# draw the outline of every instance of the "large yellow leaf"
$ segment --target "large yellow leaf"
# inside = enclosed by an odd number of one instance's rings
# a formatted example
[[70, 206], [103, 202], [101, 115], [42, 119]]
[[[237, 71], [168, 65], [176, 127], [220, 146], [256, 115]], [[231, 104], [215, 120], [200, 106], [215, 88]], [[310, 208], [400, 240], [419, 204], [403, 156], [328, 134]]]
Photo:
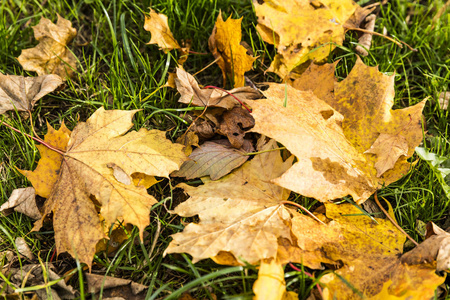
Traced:
[[[297, 157], [298, 162], [282, 176], [274, 180], [277, 184], [303, 195], [325, 201], [351, 195], [357, 203], [362, 203], [378, 188], [396, 181], [408, 172], [410, 165], [407, 161], [422, 140], [421, 115], [425, 102], [403, 109], [391, 110], [394, 95], [393, 78], [382, 74], [375, 68], [366, 66], [359, 60], [346, 79], [331, 86], [330, 81], [334, 67], [324, 66], [321, 72], [308, 72], [294, 83], [295, 87], [307, 91], [300, 91], [286, 85], [278, 84], [271, 84], [269, 89], [263, 93], [268, 98], [251, 103], [255, 120], [253, 131], [272, 137], [285, 146]], [[394, 136], [394, 139], [406, 141], [401, 153], [386, 163], [386, 155], [379, 150], [392, 151], [392, 139], [381, 139], [384, 135]]]
[[[277, 177], [285, 171], [292, 163], [292, 158], [283, 163], [278, 150], [256, 155], [252, 160], [230, 174], [216, 181], [209, 181], [198, 187], [192, 187], [185, 184], [179, 184], [191, 197], [186, 201], [176, 207], [174, 212], [185, 217], [198, 215], [201, 221], [197, 224], [193, 223], [188, 224], [183, 232], [175, 234], [165, 253], [184, 252], [191, 254], [194, 262], [210, 257], [214, 257], [221, 251], [229, 252], [239, 259], [253, 264], [263, 259], [276, 257], [278, 244], [276, 240], [280, 237], [290, 239], [290, 218], [295, 212], [285, 207], [281, 202], [288, 198], [289, 192], [281, 187], [270, 183], [270, 179]], [[264, 151], [276, 148], [276, 143], [272, 140], [260, 149]]]
[[[33, 183], [37, 182], [36, 190], [42, 190], [41, 194], [48, 197], [45, 206], [44, 216], [52, 212], [56, 244], [58, 253], [66, 251], [90, 265], [95, 252], [95, 244], [104, 237], [102, 222], [98, 214], [98, 209], [107, 227], [118, 219], [122, 222], [133, 224], [139, 227], [142, 239], [143, 230], [149, 223], [149, 209], [156, 201], [152, 196], [148, 195], [144, 186], [135, 186], [132, 181], [126, 182], [123, 178], [130, 177], [134, 173], [142, 173], [151, 176], [161, 176], [168, 177], [169, 173], [179, 168], [185, 159], [181, 144], [173, 144], [165, 138], [165, 132], [143, 129], [125, 134], [133, 125], [131, 120], [136, 111], [106, 111], [101, 107], [84, 123], [79, 123], [74, 129], [67, 144], [56, 145], [62, 151], [58, 153], [48, 149], [41, 151], [43, 158], [39, 163], [36, 172], [26, 174]], [[50, 143], [66, 131], [54, 133], [45, 141]], [[34, 229], [39, 230], [43, 220], [36, 222]], [[124, 177], [119, 178], [117, 172], [118, 168]]]
[[[346, 22], [351, 21], [353, 27], [358, 26], [360, 21], [371, 11], [363, 11], [353, 0], [321, 0], [317, 1], [297, 0], [289, 0], [285, 1], [271, 0], [262, 2], [254, 0], [253, 2], [258, 20], [257, 30], [264, 41], [275, 45], [278, 53], [275, 57], [268, 71], [277, 73], [280, 77], [284, 78], [296, 67], [309, 60], [320, 61], [326, 59], [336, 45], [342, 45], [345, 31], [344, 26]], [[358, 17], [350, 19], [355, 12]]]
[[227, 76], [233, 78], [235, 88], [245, 86], [244, 73], [251, 70], [254, 58], [248, 55], [246, 49], [240, 44], [242, 36], [241, 31], [241, 26], [242, 18], [238, 19], [231, 19], [231, 17], [224, 22], [221, 13], [219, 13], [213, 32], [208, 41], [210, 50], [216, 59], [218, 64], [222, 71], [223, 77], [223, 84], [226, 85]]
[[57, 25], [53, 23], [48, 19], [42, 17], [38, 25], [33, 27], [35, 37], [40, 43], [34, 48], [22, 50], [18, 60], [24, 69], [30, 71], [36, 71], [38, 75], [51, 74], [59, 75], [61, 78], [72, 77], [76, 67], [77, 59], [67, 47], [67, 46], [77, 34], [77, 30], [71, 26], [71, 22], [58, 15]]

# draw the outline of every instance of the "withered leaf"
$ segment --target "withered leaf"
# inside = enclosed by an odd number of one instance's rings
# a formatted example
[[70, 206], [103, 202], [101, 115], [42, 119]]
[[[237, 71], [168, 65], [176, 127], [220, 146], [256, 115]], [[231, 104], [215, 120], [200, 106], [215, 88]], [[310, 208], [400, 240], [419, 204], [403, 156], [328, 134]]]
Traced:
[[[321, 61], [327, 58], [336, 45], [342, 45], [345, 31], [344, 25], [356, 11], [358, 15], [358, 21], [361, 22], [370, 11], [360, 10], [358, 5], [354, 1], [348, 0], [305, 1], [299, 0], [287, 0], [276, 4], [270, 1], [261, 3], [255, 0], [253, 2], [258, 20], [257, 30], [264, 41], [274, 45], [277, 49], [277, 53], [268, 71], [277, 73], [280, 77], [284, 78], [295, 68], [308, 60]], [[356, 21], [356, 17], [352, 22]]]
[[15, 211], [22, 213], [35, 220], [40, 219], [42, 216], [37, 206], [35, 196], [35, 190], [33, 187], [16, 189], [12, 192], [7, 202], [3, 203], [0, 207], [0, 211], [6, 216]]
[[47, 94], [52, 92], [63, 83], [62, 79], [57, 75], [44, 75], [36, 77], [27, 77], [12, 75], [4, 75], [0, 73], [0, 115], [9, 110], [30, 111], [37, 101]]
[[162, 50], [167, 53], [173, 49], [179, 49], [180, 47], [178, 43], [175, 39], [168, 25], [168, 19], [166, 15], [160, 13], [156, 13], [153, 9], [150, 9], [149, 15], [145, 15], [144, 29], [151, 32], [151, 39], [148, 44], [157, 44], [160, 48]]
[[171, 176], [187, 177], [185, 179], [191, 179], [206, 176], [210, 176], [211, 180], [216, 180], [226, 175], [236, 168], [240, 166], [247, 161], [249, 157], [246, 153], [253, 151], [253, 147], [250, 142], [245, 140], [243, 149], [237, 149], [232, 147], [228, 140], [221, 140], [219, 141], [208, 141], [201, 145], [190, 154], [189, 158], [192, 159], [183, 163], [179, 170], [172, 173]]
[[[125, 134], [133, 125], [131, 120], [136, 111], [106, 111], [101, 107], [84, 123], [79, 123], [64, 144], [59, 144], [60, 152], [48, 150], [58, 163], [49, 166], [49, 155], [44, 155], [33, 174], [27, 173], [27, 177], [38, 178], [36, 190], [44, 190], [47, 194], [44, 216], [53, 212], [53, 224], [55, 231], [56, 248], [59, 253], [67, 251], [90, 266], [95, 252], [96, 243], [105, 236], [97, 209], [99, 205], [100, 214], [107, 226], [117, 220], [138, 226], [142, 238], [143, 230], [149, 223], [148, 211], [156, 201], [152, 196], [148, 195], [144, 186], [138, 186], [117, 181], [108, 165], [113, 163], [129, 176], [135, 173], [143, 173], [150, 176], [161, 176], [166, 177], [180, 166], [185, 159], [181, 145], [173, 144], [165, 138], [165, 132], [143, 129]], [[48, 140], [58, 140], [58, 133], [49, 134]], [[35, 223], [34, 230], [38, 230], [42, 225], [42, 220]], [[90, 197], [95, 196], [96, 204]]]
[[[292, 163], [292, 158], [283, 163], [278, 150], [266, 152], [258, 155], [230, 174], [216, 181], [207, 181], [204, 185], [197, 187], [192, 187], [185, 184], [179, 184], [191, 197], [176, 207], [174, 213], [186, 217], [198, 215], [200, 219], [199, 224], [191, 223], [186, 226], [183, 232], [175, 234], [165, 253], [184, 252], [191, 254], [194, 262], [210, 257], [214, 257], [221, 251], [228, 251], [237, 258], [252, 263], [258, 262], [262, 259], [275, 257], [277, 250], [277, 238], [282, 237], [290, 239], [290, 229], [289, 225], [291, 217], [295, 212], [285, 207], [282, 203], [289, 195], [288, 191], [269, 182], [270, 178], [275, 178], [285, 171]], [[276, 142], [272, 140], [262, 149], [269, 150], [277, 147]]]
[[[410, 164], [407, 160], [422, 140], [421, 114], [425, 101], [404, 109], [392, 110], [394, 95], [394, 78], [383, 74], [373, 67], [367, 67], [359, 60], [346, 79], [334, 83], [334, 93], [329, 93], [331, 87], [327, 82], [324, 87], [311, 88], [315, 80], [320, 85], [325, 77], [328, 81], [335, 69], [325, 65], [324, 72], [305, 72], [301, 85], [294, 82], [297, 88], [305, 86], [308, 91], [297, 91], [286, 85], [271, 84], [269, 89], [264, 93], [268, 99], [253, 101], [251, 105], [256, 123], [252, 130], [276, 139], [297, 157], [298, 161], [289, 171], [273, 181], [284, 187], [304, 195], [323, 201], [351, 195], [357, 203], [362, 203], [378, 188], [396, 181], [408, 172]], [[408, 146], [406, 155], [401, 155], [391, 169], [377, 176], [376, 163], [382, 160], [379, 156], [364, 152], [374, 144], [381, 133], [405, 137]], [[391, 145], [384, 143], [376, 147], [387, 147]]]
[[250, 113], [245, 109], [238, 107], [232, 109], [223, 113], [221, 117], [221, 121], [217, 133], [218, 133], [227, 137], [230, 142], [231, 146], [237, 149], [241, 148], [243, 146], [245, 133], [249, 130], [255, 125], [255, 121], [251, 113]]
[[227, 92], [216, 89], [201, 89], [193, 76], [180, 68], [177, 68], [177, 77], [175, 80], [178, 92], [182, 95], [178, 102], [195, 106], [220, 107], [228, 110], [241, 105], [231, 94], [244, 103], [248, 100], [252, 100], [261, 98], [261, 94], [256, 90], [250, 87], [242, 87], [233, 89]]
[[241, 31], [242, 16], [240, 19], [231, 19], [231, 16], [224, 22], [220, 12], [211, 35], [208, 41], [209, 47], [222, 71], [223, 77], [223, 85], [226, 85], [227, 76], [233, 77], [234, 87], [243, 87], [245, 84], [244, 73], [252, 69], [252, 64], [255, 59], [247, 54], [247, 50], [241, 45], [241, 40], [242, 36]]
[[24, 69], [30, 71], [35, 71], [38, 75], [51, 74], [59, 75], [61, 78], [72, 77], [77, 67], [77, 59], [67, 47], [77, 34], [77, 30], [73, 28], [71, 22], [58, 15], [58, 19], [56, 24], [52, 23], [49, 19], [42, 17], [38, 25], [33, 27], [35, 37], [40, 43], [34, 48], [23, 50], [18, 60]]

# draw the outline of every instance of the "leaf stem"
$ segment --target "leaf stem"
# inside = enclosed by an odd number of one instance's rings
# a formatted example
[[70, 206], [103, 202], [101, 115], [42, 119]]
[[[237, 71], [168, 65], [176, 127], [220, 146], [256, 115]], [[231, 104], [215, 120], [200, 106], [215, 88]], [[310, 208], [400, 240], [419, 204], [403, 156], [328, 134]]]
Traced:
[[231, 96], [235, 99], [250, 113], [252, 113], [252, 110], [247, 107], [244, 103], [231, 93], [228, 91], [224, 89], [215, 86], [211, 86], [209, 85], [204, 87], [206, 89], [217, 89], [221, 91], [226, 93]]
[[0, 120], [0, 125], [3, 125], [11, 129], [12, 130], [22, 134], [28, 137], [50, 149], [62, 155], [65, 155], [65, 152], [61, 150], [50, 145], [40, 138], [34, 137], [26, 133], [22, 132], [21, 131], [6, 123], [2, 120]]
[[401, 228], [398, 224], [389, 214], [382, 206], [379, 201], [377, 195], [377, 190], [374, 195], [375, 202], [376, 202], [379, 207], [383, 212], [386, 216], [396, 228], [402, 232], [407, 238], [417, 246], [419, 246], [419, 244], [410, 236]]
[[290, 201], [282, 201], [281, 204], [287, 204], [292, 205], [298, 207], [304, 211], [321, 224], [326, 225], [326, 224], [319, 219], [307, 209], [301, 205], [297, 203]]

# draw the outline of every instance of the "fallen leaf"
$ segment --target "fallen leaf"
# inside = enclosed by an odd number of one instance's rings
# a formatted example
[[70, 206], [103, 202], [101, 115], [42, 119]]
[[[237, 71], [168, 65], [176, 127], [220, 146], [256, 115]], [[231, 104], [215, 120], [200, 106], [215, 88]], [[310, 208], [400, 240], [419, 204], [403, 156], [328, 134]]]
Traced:
[[151, 40], [146, 44], [156, 44], [166, 53], [174, 49], [179, 49], [180, 47], [178, 43], [175, 39], [168, 25], [168, 18], [165, 14], [157, 13], [152, 9], [150, 9], [150, 13], [147, 15], [145, 15], [145, 19], [144, 28], [146, 31], [150, 31], [151, 35]]
[[255, 125], [255, 121], [252, 115], [248, 111], [240, 107], [236, 107], [232, 109], [223, 113], [217, 133], [226, 136], [230, 142], [231, 146], [237, 149], [241, 148], [244, 143], [244, 139], [246, 132], [251, 129]]
[[240, 44], [242, 36], [241, 31], [242, 16], [240, 19], [231, 19], [231, 16], [224, 22], [220, 12], [211, 35], [208, 41], [209, 47], [222, 71], [223, 77], [223, 85], [226, 85], [227, 76], [230, 76], [233, 80], [234, 87], [243, 87], [245, 84], [244, 73], [252, 69], [252, 64], [255, 59], [247, 54], [247, 50]]
[[233, 89], [229, 91], [224, 91], [217, 89], [201, 89], [193, 76], [180, 68], [177, 68], [177, 77], [175, 80], [178, 92], [182, 95], [178, 102], [194, 106], [217, 107], [224, 108], [229, 110], [235, 107], [239, 107], [242, 105], [234, 97], [238, 98], [242, 103], [246, 103], [247, 100], [252, 100], [261, 98], [261, 94], [256, 90], [250, 87], [241, 87]]
[[450, 92], [441, 92], [439, 96], [438, 103], [439, 101], [439, 107], [443, 110], [447, 110], [450, 98]]
[[[171, 172], [179, 168], [185, 159], [181, 145], [173, 144], [165, 138], [165, 132], [143, 129], [125, 134], [133, 125], [131, 120], [136, 111], [105, 110], [100, 108], [84, 123], [79, 123], [71, 134], [69, 141], [64, 134], [65, 144], [61, 142], [58, 152], [47, 149], [43, 154], [36, 170], [30, 175], [29, 171], [24, 174], [31, 180], [37, 191], [41, 189], [48, 192], [44, 215], [53, 212], [53, 225], [55, 232], [56, 248], [59, 253], [66, 251], [91, 266], [97, 242], [105, 236], [97, 210], [98, 207], [106, 225], [115, 223], [117, 219], [126, 224], [133, 224], [139, 227], [141, 239], [143, 230], [149, 223], [149, 209], [157, 201], [147, 193], [144, 186], [137, 187], [131, 183], [127, 185], [116, 180], [111, 169], [106, 165], [113, 163], [129, 176], [134, 173], [145, 173], [146, 175], [168, 177]], [[50, 130], [45, 141], [58, 140], [61, 134]], [[41, 229], [43, 219], [35, 223], [34, 230]], [[54, 161], [49, 161], [50, 154], [54, 156]], [[38, 178], [38, 188], [33, 181]], [[96, 199], [95, 203], [91, 195]]]
[[136, 186], [142, 186], [146, 189], [150, 188], [150, 187], [159, 182], [154, 176], [150, 176], [143, 173], [133, 173], [131, 176], [133, 183]]
[[405, 137], [401, 135], [395, 135], [391, 134], [381, 133], [372, 146], [367, 150], [363, 153], [371, 153], [377, 155], [377, 160], [374, 166], [377, 170], [377, 177], [379, 177], [388, 170], [393, 169], [397, 161], [402, 155], [407, 157], [409, 147], [408, 143]]
[[[350, 0], [332, 0], [312, 1], [292, 0], [280, 2], [268, 1], [261, 2], [252, 0], [258, 20], [257, 31], [265, 42], [275, 45], [278, 53], [267, 71], [277, 73], [281, 78], [285, 78], [290, 72], [300, 65], [310, 60], [318, 62], [325, 60], [336, 46], [343, 44], [346, 22], [350, 20], [353, 14], [357, 11], [359, 23], [366, 17], [360, 13], [361, 9], [356, 3]], [[367, 15], [370, 11], [362, 11]]]
[[[288, 198], [290, 192], [276, 185], [270, 183], [270, 179], [279, 176], [292, 164], [292, 159], [283, 162], [280, 156], [279, 150], [257, 154], [252, 160], [246, 163], [228, 175], [216, 181], [209, 181], [198, 187], [192, 187], [182, 183], [178, 186], [190, 195], [189, 199], [177, 206], [173, 212], [181, 216], [187, 217], [198, 215], [200, 219], [199, 224], [191, 223], [186, 226], [183, 232], [172, 235], [172, 240], [164, 254], [184, 252], [192, 255], [194, 263], [202, 259], [215, 256], [221, 251], [229, 252], [239, 259], [251, 263], [256, 263], [263, 259], [274, 258], [277, 252], [277, 238], [282, 237], [290, 239], [290, 229], [289, 225], [292, 214], [296, 214], [296, 212], [284, 206], [282, 202]], [[277, 148], [275, 141], [271, 140], [264, 146], [263, 150], [271, 150]]]
[[34, 48], [22, 50], [21, 54], [18, 58], [19, 62], [25, 70], [37, 72], [38, 75], [51, 74], [59, 75], [61, 78], [72, 77], [77, 68], [77, 60], [73, 53], [66, 46], [73, 40], [77, 33], [77, 29], [73, 28], [71, 22], [58, 15], [58, 19], [56, 24], [52, 23], [49, 19], [42, 17], [38, 25], [33, 26], [34, 35], [39, 44]]
[[[357, 53], [362, 56], [366, 57], [369, 53], [367, 52], [369, 51], [371, 47], [372, 39], [373, 34], [369, 33], [364, 33], [358, 40], [358, 44], [360, 44], [355, 47], [356, 54]], [[365, 30], [373, 32], [375, 28], [376, 15], [374, 14], [373, 14], [366, 17], [366, 21]]]
[[13, 190], [7, 202], [3, 203], [0, 207], [0, 213], [1, 211], [5, 217], [15, 211], [22, 213], [35, 220], [40, 219], [42, 216], [37, 206], [35, 196], [35, 190], [32, 186], [27, 188], [22, 188]]
[[255, 294], [254, 300], [291, 300], [298, 299], [298, 294], [291, 292], [286, 291], [286, 284], [284, 278], [284, 272], [283, 268], [281, 264], [275, 260], [272, 260], [269, 262], [262, 261], [259, 268], [258, 274], [258, 278], [255, 282], [253, 286], [253, 290]]
[[187, 156], [189, 156], [192, 152], [193, 151], [192, 146], [194, 146], [199, 147], [198, 142], [199, 144], [199, 136], [192, 131], [187, 131], [189, 132], [186, 132], [176, 140], [176, 142], [181, 144], [184, 145], [184, 151]]
[[85, 275], [87, 280], [89, 293], [97, 294], [97, 297], [100, 292], [103, 298], [108, 297], [118, 297], [119, 299], [134, 300], [143, 299], [143, 295], [138, 295], [148, 288], [148, 287], [137, 283], [132, 281], [133, 280], [119, 278], [108, 276], [86, 273]]
[[416, 147], [415, 151], [421, 159], [425, 160], [432, 170], [434, 174], [437, 178], [442, 188], [448, 199], [450, 199], [450, 187], [445, 178], [450, 175], [450, 168], [443, 165], [444, 162], [449, 161], [450, 157], [441, 156], [429, 151], [425, 148], [421, 147]]
[[[323, 201], [339, 198], [349, 195], [358, 203], [362, 203], [381, 186], [386, 186], [400, 178], [408, 172], [410, 164], [407, 160], [414, 152], [414, 148], [420, 144], [422, 137], [421, 114], [425, 101], [404, 109], [391, 110], [394, 99], [394, 77], [382, 74], [374, 67], [367, 67], [359, 60], [346, 79], [334, 83], [333, 93], [329, 94], [330, 84], [326, 82], [324, 87], [311, 88], [316, 81], [316, 85], [322, 84], [324, 78], [328, 81], [335, 69], [325, 65], [323, 72], [305, 72], [302, 81], [308, 91], [298, 91], [285, 84], [271, 84], [268, 90], [264, 91], [266, 99], [251, 102], [252, 115], [255, 119], [255, 127], [251, 130], [268, 136], [275, 139], [286, 147], [299, 160], [294, 166], [274, 182], [297, 193]], [[381, 134], [405, 137], [408, 146], [406, 155], [400, 155], [393, 168], [378, 176], [375, 164], [382, 163], [383, 157], [364, 152], [372, 147]], [[388, 149], [391, 145], [388, 140], [375, 146]], [[297, 88], [303, 89], [302, 85], [294, 82]]]
[[34, 258], [34, 256], [26, 242], [23, 237], [17, 237], [15, 240], [15, 246], [18, 252], [22, 255], [29, 259], [29, 260], [33, 260]]
[[236, 168], [240, 166], [248, 160], [249, 156], [245, 154], [253, 151], [251, 143], [244, 139], [244, 145], [246, 145], [248, 149], [237, 149], [231, 146], [228, 140], [220, 140], [218, 141], [208, 141], [203, 144], [193, 151], [189, 157], [191, 159], [183, 163], [179, 170], [172, 173], [171, 176], [184, 177], [187, 179], [199, 178], [205, 176], [210, 176], [211, 180], [216, 180], [226, 175]]
[[37, 101], [47, 94], [52, 92], [64, 82], [61, 79], [58, 75], [44, 75], [36, 77], [27, 77], [12, 75], [4, 75], [0, 73], [0, 115], [9, 110], [30, 111]]

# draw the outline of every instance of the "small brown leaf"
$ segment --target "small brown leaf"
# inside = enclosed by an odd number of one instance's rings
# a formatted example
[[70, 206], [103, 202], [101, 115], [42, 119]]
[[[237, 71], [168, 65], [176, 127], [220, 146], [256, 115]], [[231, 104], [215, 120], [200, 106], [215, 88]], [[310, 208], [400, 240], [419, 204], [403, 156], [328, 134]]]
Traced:
[[218, 129], [217, 133], [227, 136], [227, 137], [230, 142], [232, 147], [238, 149], [242, 147], [244, 142], [244, 137], [246, 132], [254, 127], [255, 121], [252, 115], [246, 110], [239, 107], [236, 107], [231, 110], [224, 112], [222, 116], [222, 120]]
[[22, 213], [35, 220], [40, 219], [42, 216], [36, 204], [35, 195], [35, 189], [32, 187], [25, 188], [15, 189], [12, 193], [7, 202], [1, 205], [0, 210], [6, 216], [12, 213], [12, 211], [16, 211]]
[[38, 75], [51, 74], [59, 75], [61, 78], [72, 77], [77, 67], [77, 59], [67, 47], [67, 46], [77, 34], [77, 30], [73, 28], [71, 22], [58, 15], [57, 25], [53, 23], [48, 19], [42, 17], [39, 24], [33, 27], [35, 38], [40, 42], [37, 46], [30, 49], [22, 50], [22, 54], [18, 58], [19, 62], [25, 70], [38, 72]]
[[443, 110], [447, 110], [449, 104], [450, 96], [450, 92], [441, 92], [439, 96], [439, 100], [438, 100], [440, 108]]
[[181, 144], [185, 146], [184, 151], [187, 156], [189, 156], [192, 152], [192, 146], [194, 146], [198, 147], [199, 137], [192, 131], [188, 131], [177, 139], [176, 142]]
[[212, 34], [208, 41], [209, 47], [222, 71], [223, 77], [223, 85], [226, 85], [227, 76], [232, 76], [234, 83], [234, 87], [243, 87], [245, 84], [244, 73], [252, 69], [252, 65], [255, 58], [248, 55], [246, 49], [241, 44], [241, 27], [242, 17], [239, 19], [231, 19], [231, 16], [224, 22], [220, 11]]
[[157, 44], [160, 48], [162, 50], [167, 53], [173, 49], [179, 49], [180, 47], [178, 43], [175, 39], [168, 25], [168, 17], [163, 14], [157, 13], [151, 8], [149, 15], [145, 15], [145, 19], [144, 28], [146, 31], [150, 31], [151, 35], [151, 40], [146, 44]]
[[57, 75], [44, 75], [36, 77], [27, 77], [12, 75], [4, 75], [0, 73], [0, 115], [9, 110], [30, 111], [37, 101], [47, 94], [52, 92], [63, 83], [62, 79]]
[[29, 260], [33, 260], [34, 258], [34, 256], [26, 242], [23, 237], [17, 237], [15, 241], [15, 245], [19, 253], [29, 259]]
[[222, 144], [217, 141], [207, 141], [198, 148], [193, 151], [189, 157], [191, 160], [184, 162], [178, 171], [173, 172], [171, 176], [187, 177], [185, 179], [191, 179], [210, 175], [211, 180], [216, 180], [230, 173], [231, 171], [240, 166], [247, 161], [249, 157], [246, 153], [253, 151], [251, 143], [246, 140], [243, 142], [247, 145], [248, 150], [233, 148], [228, 140], [221, 140]]

